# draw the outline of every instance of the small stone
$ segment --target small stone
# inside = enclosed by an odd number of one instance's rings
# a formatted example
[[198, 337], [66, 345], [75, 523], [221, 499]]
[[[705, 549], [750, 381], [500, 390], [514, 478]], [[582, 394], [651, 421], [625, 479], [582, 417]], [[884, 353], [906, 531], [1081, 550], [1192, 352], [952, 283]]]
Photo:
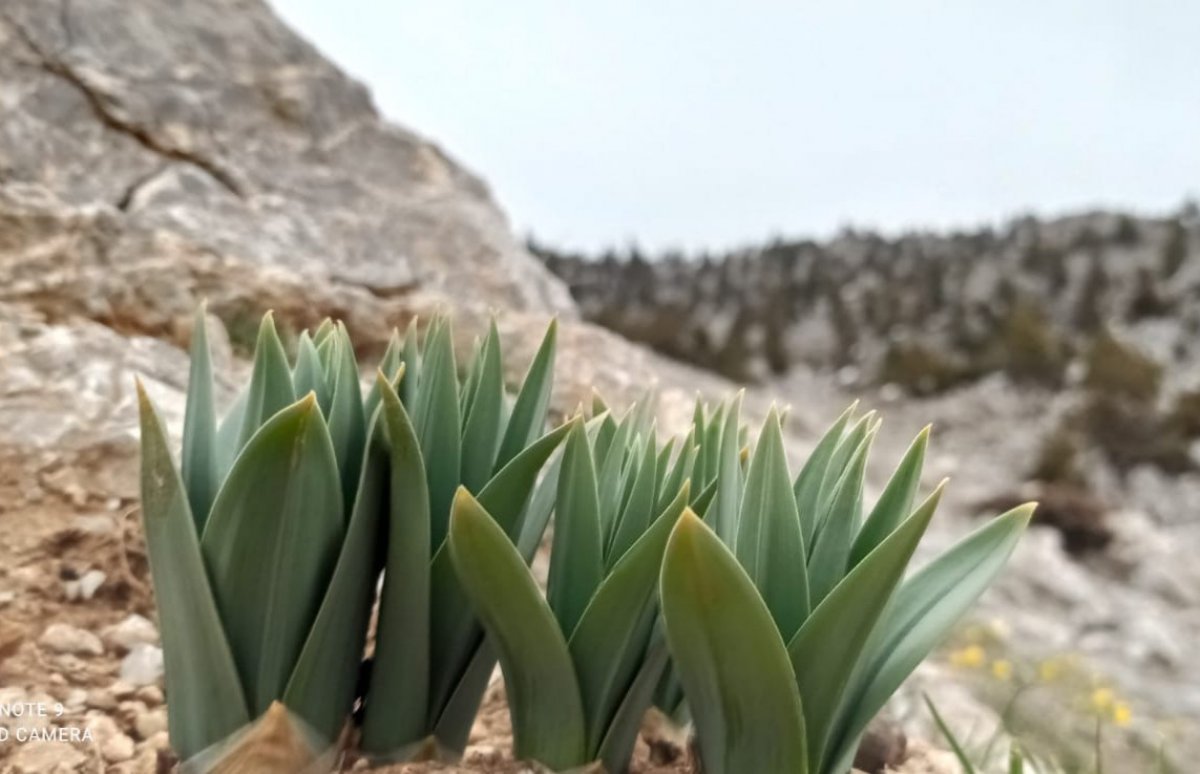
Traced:
[[135, 697], [150, 707], [162, 705], [164, 701], [164, 696], [162, 690], [156, 685], [147, 685], [137, 690]]
[[91, 600], [107, 579], [106, 573], [97, 569], [93, 569], [85, 573], [79, 580], [79, 588], [81, 600]]
[[106, 536], [115, 533], [117, 528], [115, 520], [109, 515], [84, 515], [76, 516], [73, 522], [74, 529], [87, 535]]
[[92, 713], [87, 717], [86, 726], [91, 732], [96, 742], [102, 745], [109, 739], [115, 736], [122, 735], [121, 730], [113, 718], [105, 714]]
[[100, 747], [101, 754], [108, 763], [116, 763], [128, 760], [133, 757], [135, 750], [134, 741], [126, 735], [119, 733], [108, 738]]
[[0, 607], [3, 607], [9, 604], [15, 600], [15, 592], [8, 590], [0, 590]]
[[102, 637], [109, 646], [121, 651], [128, 651], [139, 645], [157, 645], [159, 637], [159, 633], [155, 625], [149, 619], [137, 614], [130, 614], [126, 618], [102, 631]]
[[143, 740], [148, 740], [158, 734], [167, 730], [167, 717], [165, 709], [158, 709], [144, 712], [136, 716], [134, 720], [134, 729], [138, 737]]
[[164, 670], [163, 654], [161, 649], [153, 645], [141, 644], [134, 647], [122, 660], [119, 673], [121, 681], [136, 687], [154, 684], [163, 676]]
[[16, 745], [11, 755], [5, 762], [5, 771], [24, 772], [45, 772], [49, 774], [65, 774], [76, 771], [86, 764], [88, 759], [84, 753], [65, 742], [35, 741]]
[[108, 690], [115, 699], [120, 700], [126, 700], [133, 696], [136, 691], [136, 687], [128, 682], [123, 680], [117, 680], [112, 683]]
[[70, 690], [64, 699], [63, 703], [66, 708], [74, 710], [82, 709], [87, 704], [89, 695], [87, 691], [83, 689], [78, 688]]
[[146, 741], [146, 746], [157, 751], [165, 751], [170, 749], [170, 742], [169, 733], [166, 729], [156, 733]]
[[99, 637], [92, 633], [64, 623], [55, 623], [46, 628], [39, 640], [40, 644], [47, 649], [59, 653], [98, 656], [104, 654], [104, 646]]
[[112, 710], [116, 708], [117, 704], [117, 700], [110, 689], [105, 688], [90, 690], [87, 700], [87, 706], [93, 708], [104, 710]]

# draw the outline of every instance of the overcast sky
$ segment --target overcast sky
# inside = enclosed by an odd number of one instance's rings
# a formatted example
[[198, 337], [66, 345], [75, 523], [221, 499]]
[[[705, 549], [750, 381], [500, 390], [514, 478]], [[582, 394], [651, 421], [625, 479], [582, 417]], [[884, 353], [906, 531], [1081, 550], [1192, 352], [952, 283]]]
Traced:
[[273, 0], [280, 12], [327, 55], [368, 84], [384, 114], [431, 137], [488, 182], [518, 229], [567, 246], [592, 248], [636, 239], [648, 246], [718, 247], [760, 240], [771, 235], [823, 236], [848, 223], [891, 230], [932, 225], [970, 225], [1030, 210], [1053, 213], [1107, 204], [1149, 212], [1167, 211], [1200, 190], [1200, 2], [769, 2], [765, 0], [612, 0], [581, 3], [550, 0]]

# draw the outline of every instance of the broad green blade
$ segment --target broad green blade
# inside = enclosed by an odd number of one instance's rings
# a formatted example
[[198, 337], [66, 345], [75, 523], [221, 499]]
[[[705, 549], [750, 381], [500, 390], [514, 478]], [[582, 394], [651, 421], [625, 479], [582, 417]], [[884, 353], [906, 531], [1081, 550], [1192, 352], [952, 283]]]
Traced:
[[[604, 414], [599, 415], [589, 422], [589, 433], [592, 438], [594, 459], [601, 460], [605, 459], [618, 430], [618, 425], [609, 411]], [[599, 420], [594, 426], [592, 423]]]
[[604, 767], [604, 771], [610, 774], [625, 774], [629, 766], [646, 711], [653, 703], [654, 693], [670, 662], [665, 640], [662, 635], [658, 634], [645, 653], [638, 670], [622, 699], [599, 747], [591, 757], [600, 760]]
[[470, 733], [497, 661], [496, 651], [489, 637], [482, 636], [469, 663], [439, 714], [435, 716], [433, 732], [440, 746], [461, 756], [467, 745]]
[[[444, 543], [432, 560], [431, 661], [430, 717], [439, 717], [443, 712], [479, 644], [482, 633], [474, 613], [463, 594]], [[526, 507], [542, 467], [575, 423], [568, 423], [550, 432], [524, 450], [485, 486], [478, 500], [512, 539], [523, 530], [522, 517], [535, 509]], [[530, 559], [536, 546], [528, 552]], [[535, 543], [541, 539], [539, 530]]]
[[655, 511], [655, 488], [657, 476], [657, 456], [652, 434], [644, 449], [631, 489], [630, 497], [624, 506], [614, 528], [612, 538], [605, 557], [606, 567], [612, 568], [647, 529], [655, 515], [661, 511]]
[[328, 425], [341, 477], [346, 514], [350, 513], [361, 467], [366, 435], [363, 401], [359, 382], [360, 378], [352, 344], [343, 324], [339, 322], [335, 333], [336, 345], [334, 350], [332, 399], [328, 417]]
[[832, 452], [820, 489], [817, 502], [815, 530], [820, 531], [823, 519], [827, 517], [833, 495], [855, 453], [872, 430], [878, 426], [876, 412], [870, 410], [852, 426]]
[[718, 486], [718, 482], [714, 480], [694, 499], [691, 505], [693, 511], [703, 518], [707, 520], [707, 513], [716, 496]]
[[305, 395], [309, 392], [315, 393], [322, 413], [328, 417], [333, 395], [330, 383], [326, 378], [320, 356], [307, 331], [303, 331], [298, 338], [296, 363], [292, 375], [295, 392], [300, 395]]
[[671, 463], [678, 438], [671, 436], [658, 452], [656, 460], [656, 477], [654, 485], [654, 492], [656, 496], [661, 492], [670, 471]]
[[855, 539], [850, 555], [849, 566], [854, 566], [860, 561], [897, 527], [904, 517], [911, 512], [919, 488], [922, 469], [929, 438], [930, 429], [927, 425], [916, 437], [898, 466]]
[[793, 486], [800, 515], [803, 537], [806, 546], [812, 546], [817, 517], [820, 489], [833, 452], [843, 436], [846, 428], [857, 406], [856, 402], [847, 408], [822, 437], [808, 458], [797, 477]]
[[502, 468], [533, 440], [541, 435], [545, 426], [552, 388], [558, 325], [556, 320], [551, 322], [525, 377], [508, 421], [496, 462], [496, 469]]
[[243, 449], [216, 498], [200, 543], [218, 607], [253, 716], [262, 715], [273, 701], [281, 697], [322, 600], [343, 542], [342, 496], [332, 443], [312, 393], [269, 419]]
[[403, 403], [411, 415], [417, 402], [417, 396], [422, 379], [422, 357], [419, 345], [419, 318], [413, 317], [409, 322], [405, 335], [402, 350], [402, 359], [406, 366], [406, 380], [402, 382], [400, 395]]
[[765, 422], [749, 467], [738, 527], [735, 552], [740, 563], [759, 591], [783, 637], [788, 640], [797, 631], [809, 612], [809, 590], [804, 558], [805, 552], [796, 503], [786, 459], [781, 427], [776, 409], [772, 408]]
[[804, 728], [805, 718], [788, 654], [768, 610], [751, 582], [723, 542], [696, 516], [687, 510], [674, 527], [664, 556], [661, 580], [661, 599], [667, 639], [691, 711], [705, 774], [748, 774], [752, 772], [791, 774], [808, 773]]
[[431, 551], [435, 553], [445, 540], [450, 505], [459, 482], [461, 463], [461, 422], [459, 411], [457, 375], [449, 323], [436, 319], [428, 332], [421, 367], [421, 383], [411, 415], [419, 437], [428, 480], [431, 523]]
[[218, 481], [223, 480], [231, 467], [240, 449], [238, 442], [248, 399], [248, 387], [243, 387], [234, 400], [228, 411], [218, 425], [216, 438], [217, 450]]
[[[693, 440], [690, 432], [685, 439], [676, 460], [663, 482], [659, 494], [658, 506], [661, 510], [675, 495], [692, 470], [698, 449]], [[693, 482], [693, 488], [701, 485], [700, 482]]]
[[631, 408], [621, 420], [603, 458], [593, 456], [596, 466], [599, 513], [602, 537], [609, 534], [615, 523], [623, 495], [622, 482], [633, 441], [633, 408]]
[[866, 465], [873, 436], [868, 434], [850, 458], [840, 479], [832, 491], [827, 512], [823, 520], [818, 522], [808, 566], [809, 583], [812, 605], [817, 606], [846, 574], [852, 539], [860, 524]]
[[519, 552], [529, 565], [542, 542], [544, 535], [557, 501], [557, 494], [562, 466], [562, 455], [558, 452], [549, 464], [541, 481], [537, 484], [527, 509], [522, 515], [521, 530], [516, 543]]
[[216, 412], [214, 406], [212, 365], [207, 336], [206, 311], [202, 304], [196, 312], [191, 344], [191, 357], [183, 435], [182, 460], [182, 475], [197, 533], [201, 533], [220, 482], [218, 464]]
[[504, 395], [503, 368], [499, 335], [493, 320], [476, 366], [477, 379], [473, 397], [467, 411], [463, 433], [462, 462], [462, 481], [469, 491], [477, 494], [489, 480], [493, 472], [500, 439]]
[[683, 490], [615, 566], [596, 591], [568, 642], [587, 721], [588, 751], [594, 753], [598, 750], [615, 712], [640, 665], [658, 609], [656, 585], [667, 540], [674, 525], [686, 507], [688, 494]]
[[594, 417], [607, 412], [609, 408], [606, 403], [597, 391], [593, 389], [592, 393], [591, 414]]
[[515, 544], [523, 530], [527, 503], [538, 479], [539, 474], [549, 458], [577, 424], [582, 424], [581, 418], [563, 424], [547, 433], [527, 447], [486, 483], [477, 497], [481, 503], [496, 520]]
[[312, 336], [314, 345], [319, 348], [325, 341], [335, 330], [335, 324], [331, 318], [326, 317], [322, 321]]
[[547, 598], [563, 632], [569, 638], [603, 577], [603, 552], [595, 469], [583, 424], [577, 424], [570, 432], [565, 445], [555, 510], [555, 523], [547, 586]]
[[288, 361], [274, 324], [272, 313], [268, 312], [263, 318], [256, 343], [254, 363], [237, 444], [238, 451], [244, 448], [250, 439], [271, 417], [291, 404], [296, 400]]
[[182, 481], [172, 462], [164, 427], [139, 382], [137, 383], [141, 432], [141, 482], [142, 518], [157, 606], [165, 663], [165, 683], [172, 702], [168, 718], [171, 746], [184, 760], [225, 738], [251, 721], [233, 657], [219, 618], [206, 573], [195, 528]]
[[726, 544], [732, 546], [736, 538], [737, 524], [744, 484], [740, 456], [741, 444], [740, 433], [740, 410], [744, 392], [740, 391], [730, 404], [726, 413], [720, 439], [718, 462], [718, 485], [715, 502], [705, 517], [716, 533]]
[[971, 533], [904, 582], [872, 638], [862, 669], [856, 674], [843, 709], [844, 719], [839, 722], [839, 739], [843, 755], [887, 700], [919, 664], [945, 637], [999, 574], [1027, 526], [1035, 506], [1028, 504], [1009, 511]]
[[389, 452], [389, 497], [386, 559], [383, 588], [380, 598], [375, 657], [363, 729], [363, 748], [372, 753], [386, 754], [425, 735], [430, 658], [430, 593], [431, 587], [429, 545], [430, 515], [426, 473], [414, 427], [396, 392], [380, 372], [377, 381], [381, 396], [381, 420]]
[[387, 481], [389, 474], [389, 458], [377, 420], [372, 421], [372, 440], [367, 447], [353, 512], [332, 579], [284, 694], [284, 703], [321, 734], [326, 743], [332, 744], [343, 728], [353, 706], [367, 635], [367, 626], [375, 594], [378, 545], [381, 533], [380, 516], [386, 508]]
[[721, 436], [724, 425], [724, 416], [729, 407], [722, 403], [708, 419], [708, 424], [704, 429], [701, 442], [702, 456], [699, 462], [701, 466], [700, 474], [694, 477], [705, 485], [716, 480], [719, 468]]
[[837, 713], [856, 665], [865, 649], [870, 635], [883, 612], [934, 512], [941, 492], [940, 488], [907, 519], [878, 547], [848, 574], [813, 611], [786, 648], [795, 671], [800, 694], [804, 699], [808, 724], [808, 748], [810, 769], [824, 771], [820, 766]]
[[[378, 368], [393, 385], [398, 384], [398, 374], [405, 366], [402, 356], [403, 343], [397, 330], [393, 328], [388, 345], [381, 359]], [[380, 389], [376, 380], [372, 385], [364, 402], [364, 417], [373, 417], [381, 401]]]
[[513, 725], [514, 753], [518, 758], [535, 760], [558, 771], [587, 763], [583, 709], [567, 645], [529, 569], [502, 530], [465, 489], [460, 489], [455, 499], [449, 541], [450, 554], [466, 594], [470, 598], [499, 653]]

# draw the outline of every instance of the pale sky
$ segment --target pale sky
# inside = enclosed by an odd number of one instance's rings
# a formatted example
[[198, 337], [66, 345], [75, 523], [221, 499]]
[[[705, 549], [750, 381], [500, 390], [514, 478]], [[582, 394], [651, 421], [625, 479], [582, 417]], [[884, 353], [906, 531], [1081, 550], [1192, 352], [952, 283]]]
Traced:
[[1183, 0], [1140, 2], [978, 2], [788, 2], [761, 0], [594, 0], [585, 3], [548, 0], [272, 0], [279, 12], [329, 57], [369, 86], [383, 114], [429, 137], [488, 182], [518, 231], [566, 246], [592, 249], [636, 239], [645, 246], [723, 247], [775, 236], [826, 236], [847, 223], [892, 231], [921, 226], [968, 226], [1028, 211], [1054, 214], [1103, 204], [1153, 213], [1173, 210], [1187, 196], [1200, 194], [1200, 4]]

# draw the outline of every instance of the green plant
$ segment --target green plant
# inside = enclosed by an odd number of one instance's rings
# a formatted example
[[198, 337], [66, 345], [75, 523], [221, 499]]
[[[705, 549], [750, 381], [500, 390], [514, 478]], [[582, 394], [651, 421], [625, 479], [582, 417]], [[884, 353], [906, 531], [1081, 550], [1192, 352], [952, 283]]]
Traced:
[[414, 326], [402, 340], [395, 336], [384, 358], [384, 366], [406, 369], [399, 395], [412, 420], [421, 470], [413, 482], [392, 482], [392, 499], [402, 492], [410, 513], [393, 518], [387, 534], [375, 653], [364, 709], [361, 749], [381, 760], [460, 756], [496, 661], [496, 653], [483, 630], [454, 571], [446, 539], [455, 492], [463, 486], [505, 527], [505, 533], [527, 563], [532, 559], [550, 515], [551, 470], [539, 487], [538, 475], [567, 433], [567, 424], [543, 435], [551, 392], [557, 326], [551, 324], [514, 400], [505, 394], [501, 342], [494, 324], [477, 347], [460, 384], [449, 320], [436, 317], [420, 343]]
[[[552, 324], [514, 401], [505, 394], [499, 337], [493, 324], [458, 384], [449, 320], [435, 318], [422, 340], [414, 325], [403, 339], [394, 335], [372, 389], [363, 396], [354, 352], [344, 326], [326, 320], [315, 332], [298, 335], [295, 362], [290, 364], [269, 313], [260, 324], [251, 377], [222, 421], [217, 422], [203, 310], [199, 311], [193, 341], [180, 473], [175, 468], [162, 424], [141, 387], [143, 517], [163, 634], [172, 745], [184, 760], [220, 745], [280, 703], [289, 711], [288, 729], [310, 756], [336, 743], [356, 702], [364, 702], [363, 749], [378, 756], [460, 753], [495, 659], [456, 579], [444, 544], [453, 492], [465, 485], [494, 513], [522, 531], [522, 548], [531, 556], [550, 515], [529, 502], [541, 469], [566, 434], [566, 426], [543, 435], [554, 359], [555, 328]], [[358, 688], [370, 613], [380, 572], [384, 571], [373, 666], [365, 692]], [[307, 761], [289, 760], [296, 770]]]
[[575, 419], [556, 469], [557, 481], [552, 552], [545, 600], [523, 558], [506, 536], [504, 526], [463, 489], [459, 491], [451, 522], [449, 546], [456, 570], [500, 655], [513, 723], [515, 754], [561, 770], [600, 761], [606, 771], [619, 774], [627, 768], [641, 721], [668, 660], [665, 643], [655, 631], [659, 566], [669, 532], [689, 500], [689, 485], [684, 476], [691, 457], [686, 447], [672, 460], [673, 441], [660, 449], [648, 412], [634, 408], [618, 424], [605, 412], [587, 424]]
[[[722, 529], [722, 520], [685, 511], [669, 537], [662, 568], [660, 596], [667, 640], [691, 712], [705, 772], [765, 772], [830, 774], [846, 770], [868, 722], [999, 572], [1032, 514], [1032, 505], [1022, 506], [981, 527], [906, 581], [902, 576], [936, 508], [942, 487], [913, 509], [927, 440], [925, 431], [914, 441], [871, 512], [863, 518], [863, 471], [877, 423], [869, 414], [852, 425], [849, 410], [823, 438], [794, 482], [789, 477], [778, 416], [773, 411], [764, 426], [740, 488], [719, 479], [717, 502], [736, 513], [735, 529]], [[741, 492], [741, 497], [721, 498], [721, 490]]]
[[[139, 383], [142, 438], [142, 511], [164, 645], [171, 742], [184, 760], [224, 741], [279, 702], [303, 722], [293, 728], [313, 753], [334, 743], [352, 706], [369, 613], [374, 526], [384, 507], [380, 484], [404, 464], [387, 450], [402, 442], [406, 420], [391, 380], [381, 377], [375, 383], [383, 404], [379, 416], [366, 426], [353, 354], [344, 327], [329, 324], [317, 333], [318, 351], [310, 373], [291, 371], [269, 314], [261, 321], [251, 381], [220, 425], [216, 419], [203, 309], [197, 316], [183, 440], [182, 473], [174, 467], [163, 425]], [[297, 383], [310, 387], [297, 398]]]

